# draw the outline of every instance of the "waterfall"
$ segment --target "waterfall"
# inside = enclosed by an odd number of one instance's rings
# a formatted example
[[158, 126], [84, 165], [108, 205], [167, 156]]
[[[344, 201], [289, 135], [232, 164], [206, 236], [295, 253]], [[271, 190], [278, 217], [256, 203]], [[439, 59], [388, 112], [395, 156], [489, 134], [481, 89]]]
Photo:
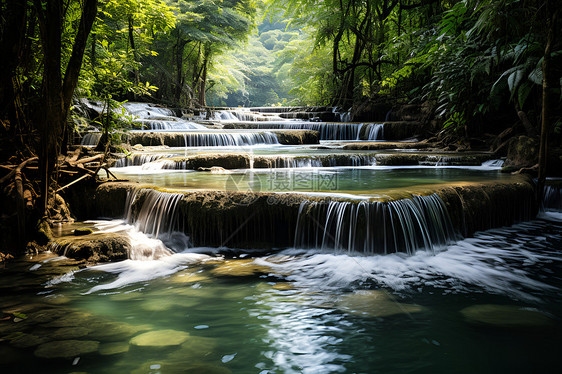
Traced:
[[202, 146], [237, 146], [263, 144], [279, 144], [276, 134], [271, 132], [251, 133], [227, 133], [218, 132], [214, 133], [188, 133], [184, 135], [185, 139], [185, 146], [195, 147]]
[[125, 157], [120, 159], [115, 163], [114, 167], [140, 166], [146, 164], [159, 160], [163, 158], [171, 157], [173, 155], [151, 154], [134, 154], [129, 157]]
[[303, 168], [322, 167], [323, 163], [321, 159], [317, 159], [308, 157], [298, 157], [298, 158], [287, 156], [280, 157], [276, 157], [270, 167], [279, 168]]
[[239, 121], [239, 118], [236, 116], [230, 111], [224, 110], [220, 110], [222, 111], [217, 111], [213, 112], [212, 120], [219, 121]]
[[90, 132], [86, 134], [85, 134], [81, 141], [81, 145], [86, 146], [96, 146], [101, 138], [102, 134], [101, 132]]
[[384, 124], [368, 124], [366, 129], [367, 139], [365, 140], [383, 140], [384, 138]]
[[204, 126], [193, 122], [185, 121], [181, 121], [170, 119], [140, 119], [132, 122], [141, 129], [144, 130], [187, 130], [208, 129]]
[[[374, 155], [365, 154], [335, 155], [299, 156], [261, 156], [250, 153], [248, 154], [235, 155], [240, 161], [233, 166], [231, 157], [227, 156], [223, 158], [217, 157], [212, 158], [212, 164], [202, 156], [191, 157], [183, 159], [179, 158], [173, 158], [168, 160], [166, 156], [154, 155], [135, 155], [130, 159], [126, 159], [120, 160], [116, 166], [123, 166], [142, 165], [142, 170], [158, 170], [167, 169], [186, 170], [195, 168], [202, 165], [211, 166], [219, 166], [227, 168], [243, 168], [245, 163], [249, 169], [278, 168], [302, 168], [325, 167], [348, 166], [371, 166], [376, 164], [376, 159]], [[242, 162], [245, 158], [246, 163]]]
[[562, 188], [558, 185], [546, 185], [544, 188], [543, 209], [549, 210], [553, 210], [562, 211]]
[[355, 202], [335, 201], [323, 202], [305, 201], [301, 203], [299, 210], [294, 245], [299, 248], [320, 248], [361, 252], [369, 254], [403, 252], [412, 254], [418, 249], [434, 250], [457, 239], [448, 213], [442, 200], [436, 194], [428, 196], [415, 196], [411, 198], [388, 202]]
[[127, 222], [134, 225], [136, 231], [130, 231], [129, 235], [131, 243], [131, 249], [129, 255], [129, 259], [138, 260], [153, 259], [168, 255], [172, 253], [163, 243], [178, 241], [174, 234], [180, 232], [180, 241], [184, 244], [183, 246], [189, 245], [189, 239], [183, 233], [183, 229], [178, 214], [178, 203], [183, 198], [183, 194], [177, 193], [165, 193], [154, 190], [140, 189], [128, 190], [125, 206], [125, 212], [124, 217]]
[[124, 103], [123, 106], [130, 114], [137, 117], [146, 119], [150, 118], [166, 116], [175, 116], [175, 113], [171, 110], [166, 108], [158, 107], [149, 104], [143, 103]]
[[284, 122], [260, 124], [259, 128], [280, 129], [285, 129], [308, 130], [318, 131], [320, 136], [320, 140], [358, 140], [359, 132], [362, 126], [361, 124], [346, 123], [314, 122], [288, 121]]
[[481, 165], [482, 167], [499, 168], [503, 167], [504, 162], [505, 161], [500, 159], [497, 159], [493, 160], [488, 160], [482, 163]]

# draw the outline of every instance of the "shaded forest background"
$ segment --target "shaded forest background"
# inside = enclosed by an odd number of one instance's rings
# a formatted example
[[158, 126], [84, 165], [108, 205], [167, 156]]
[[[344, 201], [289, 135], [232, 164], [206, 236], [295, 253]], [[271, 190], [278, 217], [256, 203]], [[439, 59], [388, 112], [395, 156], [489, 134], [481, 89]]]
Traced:
[[[0, 128], [3, 193], [16, 198], [3, 203], [3, 212], [33, 212], [35, 219], [49, 217], [59, 182], [60, 155], [66, 155], [71, 133], [92, 124], [83, 122], [75, 107], [81, 97], [102, 102], [107, 114], [96, 122], [108, 135], [117, 123], [111, 117], [122, 101], [150, 101], [182, 109], [209, 106], [330, 105], [351, 111], [356, 119], [369, 119], [369, 113], [399, 105], [419, 103], [430, 107], [451, 143], [511, 130], [511, 135], [524, 134], [540, 143], [539, 182], [546, 177], [547, 144], [560, 147], [562, 93], [562, 38], [559, 1], [517, 0], [274, 0], [121, 0], [0, 0]], [[3, 214], [3, 221], [13, 220], [13, 215]]]

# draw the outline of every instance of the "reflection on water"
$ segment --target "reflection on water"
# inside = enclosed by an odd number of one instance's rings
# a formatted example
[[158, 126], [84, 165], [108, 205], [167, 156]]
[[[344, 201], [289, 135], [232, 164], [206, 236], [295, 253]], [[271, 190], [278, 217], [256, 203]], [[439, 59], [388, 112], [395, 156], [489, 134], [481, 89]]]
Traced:
[[[293, 249], [257, 257], [248, 256], [229, 249], [195, 248], [154, 261], [127, 261], [81, 269], [71, 263], [72, 273], [58, 275], [51, 266], [68, 260], [47, 258], [12, 265], [18, 272], [3, 271], [3, 284], [15, 284], [0, 301], [7, 320], [0, 321], [0, 358], [8, 372], [72, 372], [104, 373], [113, 372], [166, 373], [170, 372], [219, 373], [327, 373], [381, 372], [388, 373], [560, 372], [562, 265], [562, 222], [558, 213], [548, 213], [539, 219], [511, 227], [477, 233], [474, 238], [459, 241], [434, 255], [421, 251], [410, 257], [401, 255], [367, 256]], [[95, 352], [49, 361], [35, 359], [34, 354], [45, 340], [99, 341]], [[34, 276], [40, 271], [56, 280], [42, 285], [28, 282], [29, 277], [21, 277], [21, 270], [33, 268]], [[16, 323], [13, 317], [18, 309], [27, 318]], [[8, 296], [18, 291], [18, 302]], [[19, 357], [17, 362], [9, 364], [9, 357]]]
[[139, 166], [110, 169], [117, 177], [150, 184], [176, 189], [200, 189], [258, 191], [300, 191], [319, 192], [352, 191], [357, 193], [429, 184], [435, 184], [465, 181], [470, 182], [492, 180], [508, 180], [514, 176], [501, 173], [496, 169], [489, 169], [478, 167], [423, 167], [419, 166], [411, 167], [344, 167], [322, 168], [274, 169], [233, 170], [222, 173], [198, 172], [187, 170], [146, 170]]

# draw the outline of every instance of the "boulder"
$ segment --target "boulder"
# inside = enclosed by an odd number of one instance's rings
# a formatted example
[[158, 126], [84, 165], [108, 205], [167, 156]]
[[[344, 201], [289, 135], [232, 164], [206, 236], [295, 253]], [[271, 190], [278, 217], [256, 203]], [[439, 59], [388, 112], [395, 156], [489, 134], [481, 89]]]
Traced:
[[134, 346], [138, 347], [155, 348], [164, 348], [168, 347], [179, 346], [183, 343], [187, 341], [190, 335], [186, 332], [168, 329], [164, 330], [159, 330], [147, 332], [136, 336], [131, 339], [129, 343]]
[[505, 167], [526, 168], [534, 166], [538, 163], [538, 158], [539, 144], [537, 140], [524, 135], [512, 138], [508, 144], [507, 158], [504, 165]]
[[62, 340], [58, 341], [54, 341], [42, 344], [34, 352], [36, 357], [48, 359], [69, 359], [98, 351], [99, 342], [86, 340]]

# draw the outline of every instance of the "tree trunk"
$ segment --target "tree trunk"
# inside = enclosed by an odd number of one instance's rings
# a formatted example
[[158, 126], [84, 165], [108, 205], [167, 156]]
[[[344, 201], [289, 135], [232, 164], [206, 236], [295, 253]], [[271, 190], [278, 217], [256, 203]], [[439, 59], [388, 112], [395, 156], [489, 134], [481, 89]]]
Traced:
[[[542, 117], [540, 141], [539, 156], [539, 164], [537, 190], [538, 200], [541, 204], [544, 196], [544, 188], [547, 171], [548, 145], [548, 134], [550, 129], [551, 95], [552, 80], [551, 67], [551, 53], [554, 42], [556, 31], [557, 15], [559, 10], [555, 10], [549, 20], [548, 33], [542, 67], [543, 78], [542, 97]], [[546, 11], [552, 10], [550, 1], [546, 2]]]
[[181, 39], [181, 35], [178, 29], [178, 34], [176, 46], [176, 75], [175, 98], [176, 104], [180, 105], [181, 96], [184, 83], [183, 66], [183, 59], [184, 51], [187, 41]]
[[42, 45], [44, 53], [44, 68], [42, 86], [42, 109], [38, 123], [41, 142], [40, 147], [40, 191], [41, 197], [39, 207], [41, 215], [46, 214], [50, 183], [61, 144], [63, 131], [71, 104], [74, 90], [77, 84], [87, 39], [97, 13], [97, 0], [85, 0], [82, 11], [82, 15], [73, 46], [72, 53], [65, 71], [64, 81], [62, 77], [61, 67], [63, 10], [63, 0], [49, 0], [44, 9], [41, 1], [35, 0], [35, 5], [38, 15]]
[[207, 68], [208, 64], [208, 59], [206, 55], [205, 58], [203, 62], [203, 71], [201, 75], [199, 90], [199, 102], [201, 106], [206, 106], [206, 100], [205, 96], [206, 92]]
[[[128, 33], [129, 41], [133, 56], [133, 60], [138, 63], [138, 58], [135, 45], [134, 36], [134, 24], [132, 15], [129, 15], [128, 20]], [[140, 81], [138, 68], [137, 70], [136, 66], [134, 69], [134, 81], [136, 85], [138, 85]]]

